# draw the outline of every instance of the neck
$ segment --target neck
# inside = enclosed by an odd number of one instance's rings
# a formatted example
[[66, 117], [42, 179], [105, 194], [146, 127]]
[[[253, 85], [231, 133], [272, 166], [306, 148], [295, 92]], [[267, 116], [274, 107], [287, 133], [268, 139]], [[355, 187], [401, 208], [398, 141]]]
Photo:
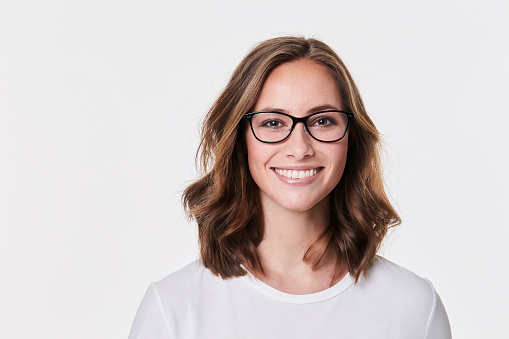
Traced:
[[325, 230], [328, 226], [330, 218], [329, 198], [326, 198], [310, 209], [305, 211], [291, 211], [275, 204], [267, 204], [262, 200], [262, 206], [264, 218], [264, 238], [258, 248], [260, 259], [264, 267], [271, 266], [276, 266], [282, 269], [286, 267], [290, 268], [304, 263], [302, 259], [307, 249]]
[[326, 198], [307, 211], [291, 211], [273, 203], [266, 203], [262, 197], [262, 207], [264, 218], [264, 237], [257, 250], [263, 270], [263, 275], [259, 271], [256, 276], [269, 285], [284, 292], [296, 294], [303, 294], [312, 293], [326, 289], [343, 277], [346, 272], [345, 270], [338, 279], [331, 281], [336, 265], [336, 258], [328, 252], [318, 268], [313, 268], [311, 264], [303, 261], [303, 257], [309, 246], [319, 238], [328, 226], [330, 221], [330, 205], [329, 198]]

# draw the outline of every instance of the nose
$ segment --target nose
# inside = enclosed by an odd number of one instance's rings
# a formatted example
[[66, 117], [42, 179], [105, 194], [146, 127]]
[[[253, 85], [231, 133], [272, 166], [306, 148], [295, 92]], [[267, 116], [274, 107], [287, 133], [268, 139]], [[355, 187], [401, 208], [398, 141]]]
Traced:
[[297, 123], [294, 128], [291, 134], [288, 138], [284, 143], [286, 148], [286, 155], [292, 157], [293, 157], [297, 160], [301, 160], [314, 154], [314, 150], [312, 146], [312, 138], [307, 132], [303, 123]]

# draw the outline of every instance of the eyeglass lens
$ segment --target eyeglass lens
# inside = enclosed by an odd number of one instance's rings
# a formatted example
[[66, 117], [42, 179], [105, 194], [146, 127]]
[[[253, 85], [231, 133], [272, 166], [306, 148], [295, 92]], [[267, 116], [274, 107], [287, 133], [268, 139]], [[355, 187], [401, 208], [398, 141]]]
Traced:
[[[276, 142], [281, 141], [288, 137], [291, 132], [293, 121], [291, 117], [280, 113], [272, 112], [265, 112], [253, 115], [251, 121], [253, 132], [258, 139], [267, 142]], [[334, 141], [342, 138], [346, 131], [348, 120], [346, 114], [334, 111], [332, 112], [323, 112], [312, 115], [308, 118], [306, 126], [309, 133], [315, 138], [322, 141]]]

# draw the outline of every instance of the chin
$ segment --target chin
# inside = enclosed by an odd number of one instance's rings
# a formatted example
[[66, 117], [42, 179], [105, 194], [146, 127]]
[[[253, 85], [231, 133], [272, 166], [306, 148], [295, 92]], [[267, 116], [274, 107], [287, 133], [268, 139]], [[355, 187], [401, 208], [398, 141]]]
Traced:
[[303, 197], [301, 196], [295, 196], [287, 199], [283, 201], [277, 201], [278, 204], [283, 208], [289, 211], [299, 212], [303, 212], [311, 210], [322, 202], [326, 198], [318, 198], [318, 197], [314, 199], [308, 195]]

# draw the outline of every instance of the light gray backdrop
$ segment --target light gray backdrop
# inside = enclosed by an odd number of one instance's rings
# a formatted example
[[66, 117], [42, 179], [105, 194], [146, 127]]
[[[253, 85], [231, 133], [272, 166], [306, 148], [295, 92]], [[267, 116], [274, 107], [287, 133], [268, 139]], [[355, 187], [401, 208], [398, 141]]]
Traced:
[[368, 110], [386, 140], [385, 170], [388, 189], [404, 221], [387, 242], [383, 255], [433, 282], [447, 308], [455, 338], [506, 338], [509, 331], [507, 254], [508, 238], [508, 102], [509, 92], [508, 1], [397, 1], [203, 1], [199, 2], [94, 0], [84, 1], [0, 1], [0, 336], [4, 338], [126, 338], [139, 303], [148, 285], [197, 258], [196, 230], [185, 218], [180, 204], [181, 191], [195, 178], [194, 160], [200, 121], [238, 62], [256, 42], [279, 35], [296, 34], [319, 38], [330, 44], [347, 63], [360, 88]]

